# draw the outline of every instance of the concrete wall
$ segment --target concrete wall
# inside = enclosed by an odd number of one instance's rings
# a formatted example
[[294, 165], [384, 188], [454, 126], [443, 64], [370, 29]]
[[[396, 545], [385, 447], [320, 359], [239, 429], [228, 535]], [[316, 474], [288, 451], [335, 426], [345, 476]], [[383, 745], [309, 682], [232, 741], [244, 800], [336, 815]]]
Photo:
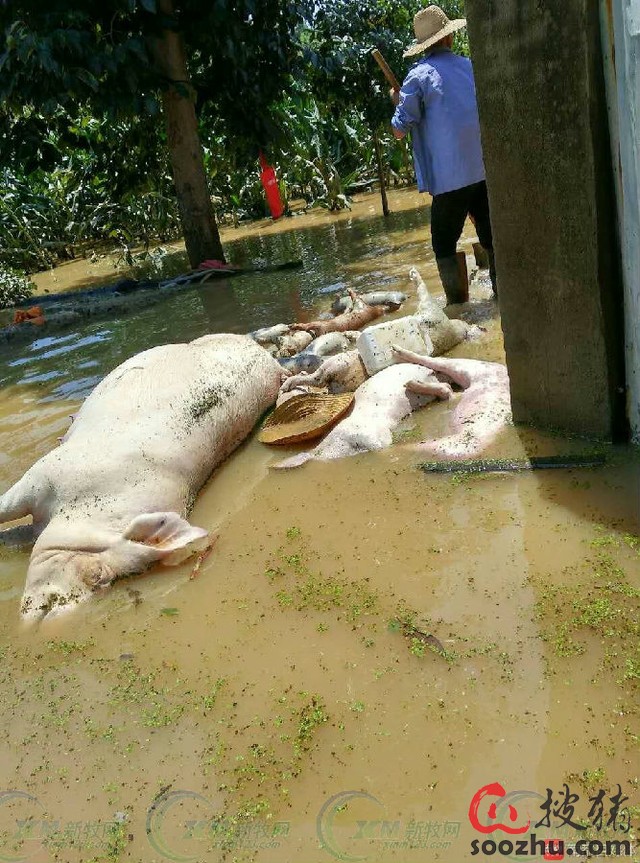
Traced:
[[607, 72], [607, 87], [614, 166], [616, 170], [623, 260], [624, 290], [626, 367], [627, 371], [627, 411], [634, 441], [640, 443], [640, 0], [602, 0], [603, 46]]
[[600, 437], [619, 435], [624, 427], [622, 297], [615, 206], [602, 62], [598, 4], [586, 0], [467, 0], [468, 27], [476, 79], [493, 225], [503, 328], [511, 383], [514, 419]]

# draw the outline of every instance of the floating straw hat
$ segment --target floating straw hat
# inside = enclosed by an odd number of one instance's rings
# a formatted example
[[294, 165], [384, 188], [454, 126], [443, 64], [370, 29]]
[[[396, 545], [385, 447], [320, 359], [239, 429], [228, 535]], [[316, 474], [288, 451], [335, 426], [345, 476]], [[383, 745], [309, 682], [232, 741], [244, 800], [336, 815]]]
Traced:
[[441, 8], [436, 5], [431, 5], [416, 14], [414, 18], [414, 29], [416, 40], [403, 52], [403, 57], [411, 57], [421, 53], [442, 39], [466, 26], [466, 19], [457, 19], [451, 20]]
[[275, 409], [265, 422], [257, 438], [265, 444], [284, 445], [307, 441], [319, 437], [336, 423], [349, 410], [354, 398], [354, 393], [331, 395], [323, 393], [304, 393], [292, 397]]

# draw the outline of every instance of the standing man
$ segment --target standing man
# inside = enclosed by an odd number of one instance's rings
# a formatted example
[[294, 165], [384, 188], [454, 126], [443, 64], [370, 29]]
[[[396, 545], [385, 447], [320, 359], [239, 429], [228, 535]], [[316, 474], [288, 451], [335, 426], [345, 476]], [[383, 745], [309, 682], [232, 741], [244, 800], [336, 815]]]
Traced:
[[426, 55], [413, 65], [405, 79], [400, 92], [392, 90], [390, 95], [396, 107], [391, 123], [395, 137], [400, 139], [411, 131], [418, 189], [432, 194], [431, 226], [432, 244], [448, 304], [468, 301], [468, 290], [459, 282], [456, 249], [467, 215], [473, 218], [480, 243], [488, 253], [493, 292], [497, 296], [494, 254], [473, 71], [470, 60], [452, 52], [453, 34], [466, 25], [466, 19], [450, 20], [439, 6], [432, 5], [417, 13], [414, 19], [415, 42], [404, 52], [404, 57]]

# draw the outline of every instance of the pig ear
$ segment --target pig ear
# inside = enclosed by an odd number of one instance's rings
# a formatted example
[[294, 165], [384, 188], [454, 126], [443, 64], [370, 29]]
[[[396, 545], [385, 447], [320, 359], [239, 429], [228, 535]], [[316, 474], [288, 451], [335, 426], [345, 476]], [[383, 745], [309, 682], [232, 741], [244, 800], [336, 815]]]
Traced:
[[194, 526], [174, 512], [158, 512], [137, 516], [128, 526], [123, 534], [124, 539], [143, 544], [151, 548], [157, 549], [161, 558], [199, 543], [208, 536], [208, 531]]

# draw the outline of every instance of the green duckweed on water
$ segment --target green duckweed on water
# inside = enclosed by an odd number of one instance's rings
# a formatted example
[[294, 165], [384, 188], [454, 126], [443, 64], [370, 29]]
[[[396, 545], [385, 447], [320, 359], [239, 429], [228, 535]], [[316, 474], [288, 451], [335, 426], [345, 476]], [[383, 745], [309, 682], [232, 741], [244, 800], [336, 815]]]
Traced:
[[571, 670], [577, 669], [576, 662], [588, 654], [596, 659], [592, 683], [600, 683], [604, 677], [615, 682], [619, 695], [619, 709], [628, 719], [624, 729], [627, 745], [639, 746], [640, 738], [638, 694], [640, 689], [640, 588], [633, 586], [629, 573], [637, 573], [640, 568], [640, 539], [630, 534], [617, 535], [603, 532], [591, 541], [589, 551], [577, 571], [565, 572], [567, 584], [544, 584], [539, 578], [536, 584], [538, 596], [535, 606], [536, 618], [541, 628], [541, 637], [549, 644], [548, 671], [554, 675], [564, 675], [563, 661], [571, 663]]

